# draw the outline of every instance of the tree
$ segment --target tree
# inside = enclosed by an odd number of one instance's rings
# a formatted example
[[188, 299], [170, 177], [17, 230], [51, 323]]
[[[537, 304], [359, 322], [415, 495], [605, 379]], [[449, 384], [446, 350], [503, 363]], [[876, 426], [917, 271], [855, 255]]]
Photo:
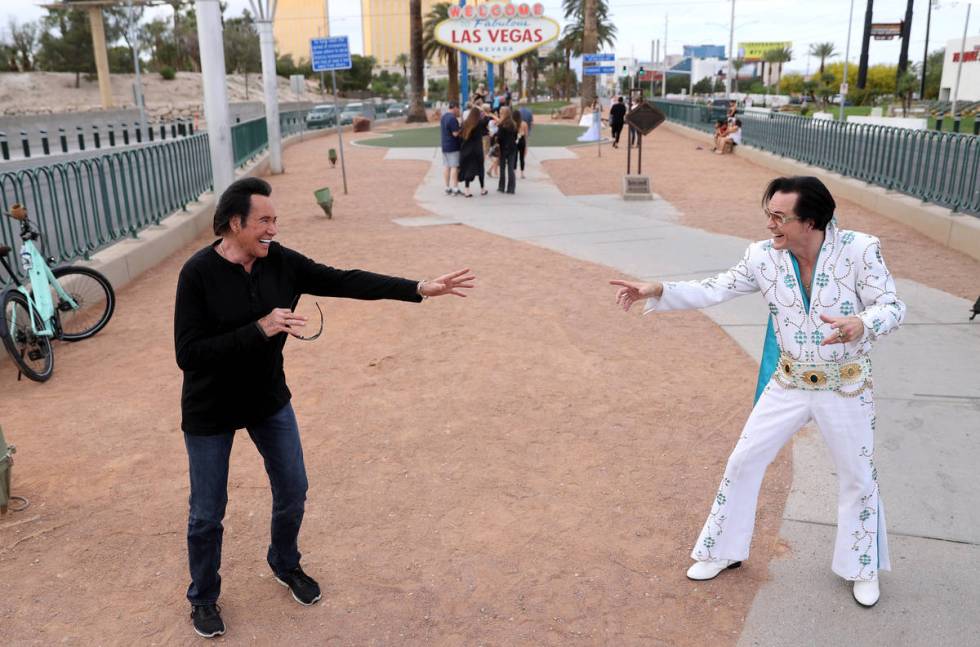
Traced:
[[180, 23], [180, 13], [182, 8], [186, 5], [190, 4], [189, 0], [164, 0], [173, 9], [173, 30], [172, 30], [174, 50], [174, 69], [179, 70], [183, 59], [182, 48], [182, 35]]
[[375, 58], [370, 56], [366, 57], [354, 54], [350, 57], [352, 66], [350, 69], [336, 72], [338, 90], [347, 92], [354, 91], [366, 91], [370, 86], [372, 80], [373, 72], [376, 62]]
[[932, 52], [928, 55], [926, 72], [925, 77], [925, 95], [922, 99], [934, 99], [938, 98], [946, 49], [942, 48]]
[[248, 90], [248, 73], [253, 72], [259, 72], [261, 68], [261, 55], [259, 37], [255, 25], [253, 17], [247, 10], [243, 10], [242, 17], [232, 18], [224, 21], [224, 50], [226, 70], [226, 74], [237, 73], [244, 74], [246, 101], [249, 97]]
[[[773, 64], [778, 65], [777, 72], [776, 93], [780, 93], [780, 83], [782, 75], [782, 67], [783, 63], [792, 61], [792, 51], [789, 47], [769, 50], [765, 54], [765, 59], [770, 65], [770, 69]], [[771, 68], [770, 75], [771, 77]]]
[[[570, 68], [571, 55], [580, 56], [585, 53], [594, 53], [604, 46], [612, 46], [616, 41], [617, 30], [609, 15], [608, 0], [562, 0], [562, 6], [566, 23], [559, 45], [564, 51], [566, 69]], [[595, 97], [595, 76], [583, 76], [583, 105], [591, 105], [591, 97]]]
[[23, 71], [30, 71], [34, 70], [38, 44], [39, 26], [36, 22], [27, 22], [19, 25], [14, 17], [10, 17], [8, 25], [10, 36], [9, 46], [16, 70]]
[[900, 97], [902, 102], [903, 117], [906, 117], [912, 101], [912, 94], [919, 89], [919, 77], [915, 70], [907, 70], [899, 76], [896, 82], [896, 95]]
[[740, 70], [745, 66], [746, 62], [743, 58], [737, 58], [732, 60], [731, 64], [733, 71], [733, 77], [732, 81], [733, 85], [733, 91], [737, 93], [738, 91], [738, 78]]
[[427, 117], [423, 101], [423, 69], [424, 64], [423, 43], [423, 25], [421, 7], [421, 0], [409, 0], [411, 59], [411, 99], [406, 118], [406, 123], [421, 122], [427, 122]]
[[91, 31], [88, 17], [84, 11], [63, 9], [48, 9], [49, 14], [42, 19], [45, 30], [39, 40], [38, 64], [43, 70], [59, 72], [75, 72], [75, 87], [80, 88], [80, 73], [94, 74], [95, 65]]
[[839, 53], [835, 51], [834, 42], [824, 42], [811, 44], [809, 52], [812, 56], [818, 57], [820, 61], [819, 74], [821, 77], [824, 73], [825, 69], [825, 60], [839, 55]]
[[[581, 50], [583, 54], [589, 54], [596, 53], [598, 36], [597, 31], [597, 0], [583, 0], [583, 30]], [[593, 104], [596, 96], [596, 77], [592, 75], [584, 75], [582, 85], [582, 103], [581, 108], [583, 112]]]
[[805, 91], [805, 80], [803, 75], [798, 73], [789, 73], [780, 79], [781, 89], [789, 94], [803, 94]]
[[399, 53], [395, 59], [396, 64], [402, 67], [403, 72], [402, 77], [407, 79], [408, 75], [408, 71], [407, 69], [410, 62], [410, 59], [408, 55], [404, 53]]
[[457, 50], [441, 43], [435, 39], [435, 28], [441, 22], [449, 18], [450, 2], [441, 2], [432, 6], [430, 12], [426, 15], [423, 26], [422, 44], [423, 54], [427, 60], [433, 60], [446, 61], [448, 70], [448, 95], [453, 100], [459, 100], [459, 67]]
[[706, 76], [694, 84], [691, 89], [692, 94], [709, 94], [713, 91], [714, 85], [714, 79], [710, 76]]

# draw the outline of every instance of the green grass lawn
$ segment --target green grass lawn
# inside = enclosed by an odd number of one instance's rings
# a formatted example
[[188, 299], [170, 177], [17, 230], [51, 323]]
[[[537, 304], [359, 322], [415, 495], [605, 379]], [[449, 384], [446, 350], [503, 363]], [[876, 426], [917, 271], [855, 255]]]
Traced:
[[[397, 148], [404, 147], [435, 147], [440, 145], [439, 126], [397, 130], [387, 134], [391, 136], [359, 141], [360, 145]], [[584, 133], [586, 129], [578, 126], [546, 124], [533, 125], [529, 140], [529, 146], [568, 146], [578, 143], [576, 138]]]
[[557, 100], [555, 101], [534, 102], [526, 104], [531, 110], [533, 114], [546, 114], [550, 115], [554, 110], [570, 104], [570, 101], [562, 100]]

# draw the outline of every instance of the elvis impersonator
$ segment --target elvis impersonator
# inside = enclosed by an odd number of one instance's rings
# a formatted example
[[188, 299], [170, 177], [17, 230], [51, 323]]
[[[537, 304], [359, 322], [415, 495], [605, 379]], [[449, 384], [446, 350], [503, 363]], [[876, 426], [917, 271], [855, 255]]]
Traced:
[[704, 308], [746, 294], [761, 292], [771, 315], [760, 380], [761, 392], [729, 460], [708, 516], [691, 555], [695, 561], [686, 574], [692, 580], [708, 580], [748, 558], [758, 496], [764, 472], [788, 439], [811, 419], [815, 421], [831, 451], [839, 477], [838, 523], [832, 570], [842, 578], [854, 581], [853, 596], [860, 605], [872, 607], [879, 599], [878, 571], [890, 569], [883, 504], [880, 498], [874, 459], [875, 410], [869, 352], [877, 339], [901, 326], [906, 306], [897, 298], [894, 280], [884, 264], [878, 239], [868, 234], [839, 229], [834, 218], [835, 203], [827, 188], [814, 177], [781, 177], [770, 182], [761, 201], [771, 239], [751, 244], [739, 264], [715, 277], [699, 281], [642, 283], [617, 280], [617, 303], [627, 310], [640, 298], [647, 298], [645, 312]]

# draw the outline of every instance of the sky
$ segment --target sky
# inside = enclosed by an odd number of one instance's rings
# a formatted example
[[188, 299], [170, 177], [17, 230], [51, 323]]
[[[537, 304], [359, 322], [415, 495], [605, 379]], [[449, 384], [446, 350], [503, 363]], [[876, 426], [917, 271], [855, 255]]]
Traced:
[[[651, 40], [664, 38], [664, 23], [667, 18], [667, 49], [669, 54], [680, 54], [683, 45], [718, 44], [728, 46], [731, 4], [728, 0], [608, 0], [613, 21], [619, 32], [614, 51], [618, 57], [651, 58]], [[811, 43], [832, 41], [842, 56], [846, 46], [850, 0], [735, 0], [735, 43], [742, 41], [792, 41], [794, 60], [785, 66], [785, 71], [812, 72], [820, 62], [806, 56]], [[929, 50], [943, 46], [949, 40], [962, 38], [967, 4], [965, 0], [933, 0]], [[348, 35], [353, 53], [362, 52], [360, 0], [327, 0], [329, 4], [331, 34]], [[10, 16], [22, 21], [39, 19], [45, 13], [37, 0], [0, 0], [0, 29], [5, 31]], [[909, 55], [911, 62], [921, 62], [925, 41], [927, 8], [930, 0], [915, 0]], [[875, 0], [874, 22], [900, 22], [904, 17], [906, 0]], [[901, 42], [896, 39], [891, 41], [871, 41], [869, 59], [871, 63], [897, 63]], [[866, 4], [865, 0], [853, 0], [853, 23], [851, 34], [850, 60], [856, 61], [860, 53], [860, 42]], [[968, 35], [980, 35], [980, 1], [973, 8]], [[249, 0], [229, 0], [226, 15], [238, 15], [249, 6]], [[545, 0], [545, 13], [561, 21], [561, 0]], [[148, 15], [170, 16], [170, 8], [149, 9]]]

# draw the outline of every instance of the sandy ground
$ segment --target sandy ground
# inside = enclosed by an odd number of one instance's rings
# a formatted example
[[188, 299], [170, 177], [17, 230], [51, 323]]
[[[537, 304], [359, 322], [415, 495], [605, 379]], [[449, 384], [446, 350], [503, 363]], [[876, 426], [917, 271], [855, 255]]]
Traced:
[[[662, 128], [645, 138], [643, 152], [643, 172], [651, 177], [652, 190], [669, 201], [683, 213], [682, 224], [714, 232], [755, 240], [767, 238], [760, 202], [766, 183], [779, 174], [770, 169], [734, 156], [712, 154], [708, 145]], [[885, 259], [894, 276], [910, 279], [973, 301], [979, 291], [980, 261], [946, 247], [902, 224], [843, 199], [837, 199], [837, 217], [842, 227], [872, 233], [880, 238]], [[551, 160], [544, 164], [565, 194], [600, 194], [619, 193], [626, 170], [625, 132], [619, 150], [603, 144], [600, 158], [595, 146], [575, 147], [578, 160]], [[638, 154], [633, 150], [634, 173]]]
[[[764, 486], [752, 559], [734, 576], [696, 585], [683, 578], [690, 550], [751, 403], [756, 367], [719, 328], [697, 312], [645, 317], [614, 308], [610, 270], [460, 226], [401, 228], [391, 218], [424, 214], [411, 197], [428, 164], [382, 160], [385, 150], [348, 147], [350, 196], [340, 193], [339, 173], [324, 162], [332, 140], [324, 137], [286, 150], [286, 174], [272, 179], [283, 243], [338, 267], [359, 267], [418, 279], [468, 266], [478, 275], [478, 288], [467, 300], [445, 297], [417, 304], [325, 300], [326, 332], [318, 341], [286, 344], [286, 369], [303, 435], [311, 488], [300, 542], [305, 569], [320, 580], [325, 599], [313, 608], [300, 608], [272, 578], [265, 561], [271, 496], [260, 458], [243, 433], [233, 452], [224, 548], [222, 604], [229, 644], [407, 645], [733, 645], [771, 557], [785, 550], [776, 535], [791, 475], [788, 451], [779, 455]], [[188, 491], [186, 455], [179, 427], [180, 376], [172, 349], [173, 293], [182, 261], [211, 239], [204, 236], [122, 290], [114, 319], [98, 337], [76, 345], [58, 344], [56, 374], [46, 385], [17, 380], [8, 362], [0, 370], [0, 418], [9, 441], [18, 445], [13, 491], [32, 500], [30, 509], [0, 519], [0, 645], [196, 644], [184, 595], [188, 581], [184, 538]], [[335, 219], [325, 221], [310, 192], [323, 184], [336, 188]]]

